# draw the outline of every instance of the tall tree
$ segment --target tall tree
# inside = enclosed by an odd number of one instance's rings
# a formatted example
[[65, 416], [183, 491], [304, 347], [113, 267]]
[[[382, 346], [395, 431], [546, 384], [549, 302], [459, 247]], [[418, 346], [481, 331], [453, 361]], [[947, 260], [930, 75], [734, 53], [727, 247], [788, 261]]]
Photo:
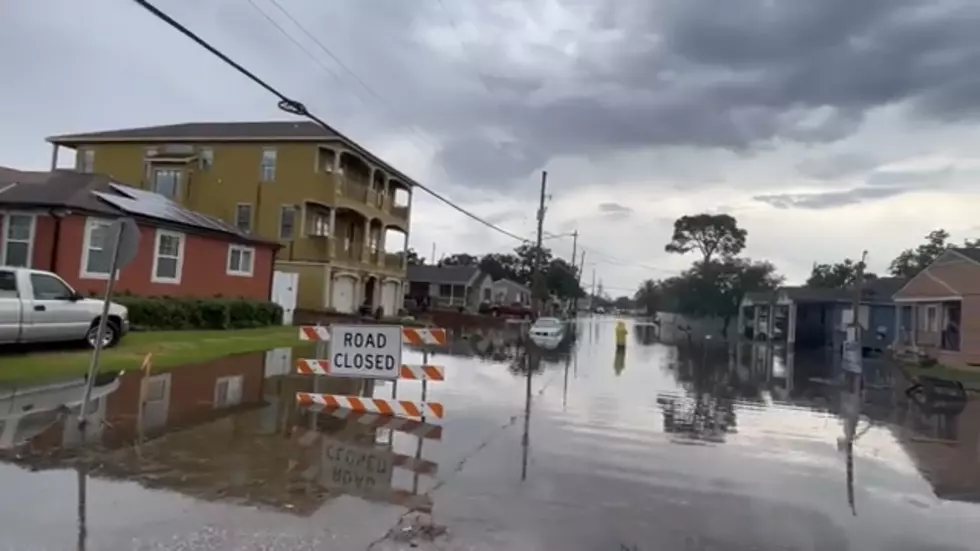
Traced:
[[[910, 278], [914, 276], [924, 269], [937, 259], [941, 254], [954, 245], [948, 242], [950, 234], [943, 229], [936, 229], [925, 236], [925, 243], [921, 244], [914, 249], [910, 248], [903, 251], [890, 263], [889, 272], [894, 276]], [[973, 248], [980, 246], [980, 239], [968, 239], [964, 240], [962, 247]]]
[[548, 291], [553, 294], [562, 299], [569, 299], [583, 297], [584, 293], [578, 282], [577, 273], [577, 269], [561, 258], [554, 258], [545, 269], [545, 281]]
[[663, 301], [663, 290], [661, 282], [655, 281], [651, 279], [646, 279], [640, 286], [634, 295], [633, 299], [637, 306], [644, 309], [647, 315], [651, 316], [655, 314], [664, 306]]
[[681, 274], [672, 285], [672, 292], [676, 293], [677, 309], [681, 313], [695, 317], [715, 317], [723, 320], [722, 334], [726, 334], [730, 322], [738, 313], [738, 309], [746, 293], [750, 292], [775, 289], [782, 283], [783, 278], [777, 274], [774, 266], [767, 262], [754, 262], [748, 259], [736, 258], [727, 258], [723, 260], [708, 263], [698, 262], [690, 269]]
[[477, 266], [481, 260], [478, 257], [464, 253], [456, 253], [444, 258], [440, 261], [440, 265], [445, 266]]
[[413, 248], [409, 248], [406, 253], [406, 257], [408, 265], [425, 265], [425, 258], [420, 257], [417, 252]]
[[[856, 281], [858, 267], [860, 263], [848, 258], [840, 262], [829, 264], [815, 264], [812, 269], [811, 274], [806, 283], [806, 287], [836, 289], [844, 289], [853, 286]], [[878, 276], [872, 273], [864, 273], [864, 279], [874, 279]]]
[[495, 281], [502, 279], [508, 279], [516, 281], [520, 280], [519, 271], [520, 261], [516, 255], [510, 254], [491, 253], [483, 256], [480, 261], [480, 269], [491, 277]]
[[[528, 285], [531, 283], [531, 277], [535, 263], [537, 254], [537, 247], [529, 243], [525, 243], [515, 249], [514, 253], [518, 259], [517, 275], [519, 282]], [[546, 247], [542, 247], [541, 252], [541, 263], [542, 271], [550, 264], [552, 259], [552, 252]]]
[[686, 215], [677, 219], [674, 224], [674, 230], [671, 240], [665, 247], [666, 252], [684, 254], [696, 250], [702, 254], [702, 261], [706, 264], [712, 261], [717, 254], [726, 257], [732, 257], [740, 253], [745, 247], [747, 236], [746, 230], [739, 228], [735, 218], [727, 214], [713, 214], [703, 213], [695, 215]]

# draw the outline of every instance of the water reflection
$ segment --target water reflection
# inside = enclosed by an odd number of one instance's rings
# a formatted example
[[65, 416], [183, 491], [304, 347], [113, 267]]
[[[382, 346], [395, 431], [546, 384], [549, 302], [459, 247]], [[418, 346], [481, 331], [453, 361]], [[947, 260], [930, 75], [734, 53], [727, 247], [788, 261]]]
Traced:
[[[526, 341], [518, 327], [456, 334], [446, 349], [432, 354], [433, 363], [447, 366], [447, 381], [431, 386], [434, 398], [448, 402], [447, 425], [338, 410], [312, 412], [295, 407], [297, 391], [389, 397], [395, 384], [292, 375], [292, 359], [309, 356], [309, 350], [279, 350], [160, 373], [108, 374], [99, 379], [88, 435], [72, 434], [71, 412], [80, 401], [82, 386], [78, 380], [16, 388], [0, 398], [2, 457], [33, 469], [75, 467], [78, 479], [78, 549], [84, 549], [87, 541], [86, 491], [100, 479], [121, 479], [206, 500], [253, 505], [307, 517], [342, 494], [427, 512], [447, 497], [433, 491], [450, 478], [470, 476], [479, 486], [460, 485], [464, 490], [493, 493], [511, 482], [529, 495], [538, 490], [572, 495], [570, 480], [598, 480], [623, 492], [658, 491], [659, 476], [679, 485], [688, 481], [728, 482], [726, 473], [704, 470], [715, 457], [755, 484], [768, 477], [782, 484], [794, 475], [764, 472], [791, 463], [793, 473], [830, 461], [834, 504], [843, 514], [874, 518], [875, 494], [908, 464], [916, 482], [943, 500], [980, 501], [980, 401], [954, 400], [942, 389], [910, 391], [892, 366], [874, 359], [859, 387], [844, 378], [838, 363], [823, 354], [799, 354], [765, 343], [721, 344], [694, 338], [664, 345], [653, 325], [635, 324], [627, 350], [616, 353], [610, 323], [580, 322], [559, 350], [543, 350]], [[399, 398], [419, 399], [420, 382], [398, 383]], [[553, 453], [573, 467], [531, 459]], [[495, 455], [481, 464], [478, 455], [493, 447]], [[484, 449], [486, 435], [505, 434]], [[590, 494], [610, 486], [588, 486]], [[813, 490], [815, 503], [825, 484]], [[79, 450], [83, 435], [90, 446]]]

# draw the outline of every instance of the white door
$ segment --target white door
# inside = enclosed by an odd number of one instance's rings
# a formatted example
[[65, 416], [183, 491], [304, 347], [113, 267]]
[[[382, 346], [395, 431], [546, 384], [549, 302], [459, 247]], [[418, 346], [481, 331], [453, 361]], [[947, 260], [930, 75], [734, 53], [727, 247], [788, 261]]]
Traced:
[[385, 315], [390, 316], [397, 315], [399, 309], [397, 303], [397, 294], [398, 284], [389, 280], [383, 284], [382, 289], [381, 304], [384, 310]]
[[353, 313], [355, 308], [354, 294], [355, 290], [355, 281], [353, 277], [342, 275], [335, 278], [333, 282], [332, 299], [333, 308], [342, 313]]
[[273, 279], [271, 301], [282, 307], [283, 311], [283, 325], [291, 325], [293, 320], [293, 316], [296, 306], [299, 274], [279, 271], [275, 271]]

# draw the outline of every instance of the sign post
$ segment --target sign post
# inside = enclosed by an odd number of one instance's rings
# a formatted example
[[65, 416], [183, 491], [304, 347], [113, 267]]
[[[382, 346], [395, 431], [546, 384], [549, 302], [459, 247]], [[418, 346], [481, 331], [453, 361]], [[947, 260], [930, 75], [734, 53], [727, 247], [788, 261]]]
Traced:
[[79, 427], [84, 428], [86, 414], [94, 383], [103, 344], [111, 300], [118, 272], [127, 265], [135, 258], [138, 251], [140, 234], [138, 226], [132, 218], [119, 218], [111, 225], [104, 237], [107, 243], [111, 245], [110, 267], [102, 311], [99, 322], [87, 377], [84, 395], [79, 416]]

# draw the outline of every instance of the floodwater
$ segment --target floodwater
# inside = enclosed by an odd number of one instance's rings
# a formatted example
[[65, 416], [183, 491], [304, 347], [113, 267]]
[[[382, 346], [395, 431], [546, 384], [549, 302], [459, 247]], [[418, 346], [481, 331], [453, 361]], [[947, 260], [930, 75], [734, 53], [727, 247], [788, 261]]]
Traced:
[[[303, 347], [231, 358], [161, 374], [105, 374], [99, 379], [84, 434], [77, 427], [80, 380], [0, 390], [0, 549], [365, 550], [409, 549], [538, 550], [958, 550], [975, 549], [980, 533], [980, 401], [969, 400], [962, 412], [937, 413], [906, 398], [907, 383], [895, 369], [869, 360], [859, 409], [830, 360], [757, 345], [710, 348], [699, 342], [661, 343], [653, 326], [631, 325], [626, 353], [616, 354], [612, 318], [580, 319], [574, 335], [552, 352], [520, 344], [516, 329], [455, 335], [451, 348], [431, 354], [428, 363], [445, 366], [446, 380], [427, 383], [427, 399], [444, 405], [445, 419], [380, 427], [386, 418], [345, 416], [342, 409], [315, 414], [296, 408], [297, 390], [391, 397], [392, 385], [292, 375], [293, 361], [313, 353]], [[397, 398], [420, 400], [421, 382], [399, 381]], [[859, 414], [853, 446], [846, 445], [844, 416]], [[406, 349], [404, 363], [421, 363], [421, 352]]]

